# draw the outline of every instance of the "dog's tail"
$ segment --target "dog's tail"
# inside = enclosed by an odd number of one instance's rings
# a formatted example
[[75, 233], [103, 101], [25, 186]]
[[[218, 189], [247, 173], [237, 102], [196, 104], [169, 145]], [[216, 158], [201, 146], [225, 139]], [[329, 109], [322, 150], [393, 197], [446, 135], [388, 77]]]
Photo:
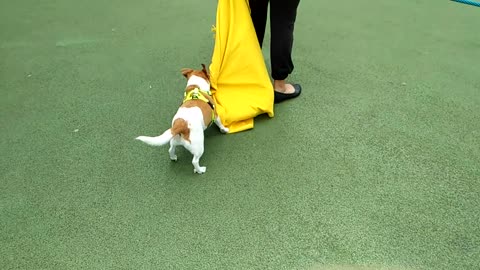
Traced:
[[156, 146], [160, 146], [165, 144], [169, 142], [173, 137], [172, 132], [171, 134], [171, 129], [167, 129], [162, 135], [154, 137], [142, 136], [137, 137], [136, 140], [139, 140], [149, 145]]
[[156, 146], [161, 146], [166, 144], [175, 136], [181, 134], [184, 138], [188, 139], [189, 131], [188, 127], [188, 123], [184, 120], [182, 119], [179, 119], [175, 120], [171, 128], [167, 130], [162, 134], [159, 136], [154, 137], [142, 136], [137, 137], [136, 140], [139, 140], [149, 145]]

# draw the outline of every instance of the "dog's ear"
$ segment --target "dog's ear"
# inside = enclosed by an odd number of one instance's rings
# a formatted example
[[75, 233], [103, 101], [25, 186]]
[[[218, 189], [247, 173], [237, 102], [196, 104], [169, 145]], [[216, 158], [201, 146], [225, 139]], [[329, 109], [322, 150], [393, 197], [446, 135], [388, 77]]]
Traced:
[[205, 64], [201, 63], [203, 64], [201, 64], [203, 68], [202, 67], [202, 72], [205, 74], [208, 79], [210, 79], [210, 77], [206, 68]]
[[189, 76], [193, 71], [193, 69], [189, 68], [182, 68], [181, 71], [182, 75], [187, 78], [189, 77]]

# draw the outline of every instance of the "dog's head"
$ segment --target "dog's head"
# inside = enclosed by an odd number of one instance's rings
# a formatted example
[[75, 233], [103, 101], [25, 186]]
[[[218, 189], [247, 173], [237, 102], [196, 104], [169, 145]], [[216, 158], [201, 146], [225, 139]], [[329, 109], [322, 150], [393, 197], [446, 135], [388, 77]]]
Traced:
[[210, 77], [208, 73], [204, 64], [200, 64], [202, 65], [202, 70], [196, 70], [189, 68], [185, 68], [181, 69], [181, 72], [183, 76], [187, 79], [187, 87], [190, 86], [196, 86], [200, 88], [201, 90], [208, 91], [210, 90]]

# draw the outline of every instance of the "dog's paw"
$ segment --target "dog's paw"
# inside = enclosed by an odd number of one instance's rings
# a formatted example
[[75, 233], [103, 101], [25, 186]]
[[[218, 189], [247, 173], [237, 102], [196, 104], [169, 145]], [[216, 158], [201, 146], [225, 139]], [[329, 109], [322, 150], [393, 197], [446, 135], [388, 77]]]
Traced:
[[177, 161], [177, 155], [172, 155], [174, 156], [170, 156], [171, 161]]
[[219, 129], [221, 130], [220, 131], [223, 133], [228, 133], [229, 132], [229, 128], [223, 127]]
[[202, 174], [206, 172], [206, 167], [204, 166], [200, 167], [199, 167], [198, 171], [197, 169], [194, 169], [194, 173]]

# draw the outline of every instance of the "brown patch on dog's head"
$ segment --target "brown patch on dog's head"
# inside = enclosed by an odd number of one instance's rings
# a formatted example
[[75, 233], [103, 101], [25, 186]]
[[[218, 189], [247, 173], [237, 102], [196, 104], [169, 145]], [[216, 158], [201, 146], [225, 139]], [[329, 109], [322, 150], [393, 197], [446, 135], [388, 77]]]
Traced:
[[194, 70], [190, 68], [182, 68], [181, 71], [182, 75], [186, 78], [188, 79], [191, 75]]
[[209, 82], [210, 81], [210, 77], [207, 70], [205, 65], [204, 64], [200, 64], [202, 65], [202, 70], [196, 70], [189, 68], [182, 68], [181, 71], [182, 75], [186, 78], [188, 79], [189, 78], [193, 75], [195, 75], [201, 77], [205, 79]]

